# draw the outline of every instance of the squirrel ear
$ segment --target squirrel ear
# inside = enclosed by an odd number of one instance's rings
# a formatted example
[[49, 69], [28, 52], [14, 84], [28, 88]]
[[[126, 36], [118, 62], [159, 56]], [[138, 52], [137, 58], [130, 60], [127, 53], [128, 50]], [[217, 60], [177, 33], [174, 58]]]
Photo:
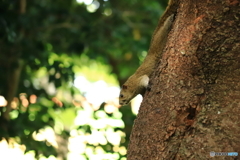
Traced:
[[140, 77], [140, 86], [142, 86], [146, 88], [148, 87], [149, 79], [150, 78], [146, 75], [144, 75]]
[[127, 89], [127, 85], [122, 85], [122, 89]]

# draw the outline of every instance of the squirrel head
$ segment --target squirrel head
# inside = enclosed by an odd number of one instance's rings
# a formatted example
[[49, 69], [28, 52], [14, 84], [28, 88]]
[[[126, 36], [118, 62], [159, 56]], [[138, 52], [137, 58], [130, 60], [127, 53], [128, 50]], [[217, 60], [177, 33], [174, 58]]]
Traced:
[[127, 87], [129, 86], [125, 83], [122, 87], [121, 92], [120, 90], [119, 100], [119, 104], [121, 105], [125, 105], [129, 103], [132, 99], [134, 97], [134, 93], [131, 92], [131, 87]]
[[136, 95], [140, 94], [144, 94], [145, 91], [148, 85], [149, 79], [147, 75], [144, 75], [140, 77], [137, 77], [134, 75], [130, 77], [129, 78], [122, 86], [119, 97], [119, 104], [121, 105], [125, 105], [129, 103]]

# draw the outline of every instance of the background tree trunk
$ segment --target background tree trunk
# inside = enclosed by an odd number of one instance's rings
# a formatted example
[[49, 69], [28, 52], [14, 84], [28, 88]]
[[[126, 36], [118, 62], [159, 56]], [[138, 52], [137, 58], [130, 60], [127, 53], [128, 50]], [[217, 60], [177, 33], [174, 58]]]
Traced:
[[[165, 51], [162, 56], [161, 60], [152, 78], [152, 90], [146, 93], [137, 118], [134, 125], [128, 150], [128, 160], [163, 159], [210, 159], [210, 151], [221, 152], [236, 152], [240, 153], [240, 53], [240, 2], [237, 0], [217, 0], [211, 1], [207, 0], [189, 1], [180, 0], [180, 4], [176, 18], [169, 36]], [[230, 157], [222, 156], [217, 159], [237, 159], [237, 157]]]

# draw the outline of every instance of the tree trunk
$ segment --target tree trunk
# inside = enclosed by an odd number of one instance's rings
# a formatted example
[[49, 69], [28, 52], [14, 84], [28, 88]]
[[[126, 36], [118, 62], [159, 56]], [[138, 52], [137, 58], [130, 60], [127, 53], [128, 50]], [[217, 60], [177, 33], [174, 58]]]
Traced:
[[[162, 56], [159, 64], [151, 78], [152, 89], [145, 94], [140, 110], [134, 125], [128, 150], [128, 160], [158, 160], [181, 159], [185, 160], [190, 159], [210, 159], [210, 151], [219, 152], [238, 152], [240, 155], [240, 4], [239, 0], [200, 0], [194, 1], [180, 0], [178, 11], [167, 42], [165, 51]], [[237, 157], [233, 157], [221, 156], [216, 159], [237, 159]]]

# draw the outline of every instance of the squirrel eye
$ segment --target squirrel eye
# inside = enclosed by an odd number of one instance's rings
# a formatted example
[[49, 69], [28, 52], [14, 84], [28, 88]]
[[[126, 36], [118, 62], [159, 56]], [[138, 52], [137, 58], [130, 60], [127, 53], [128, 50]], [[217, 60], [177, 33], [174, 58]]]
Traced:
[[120, 98], [123, 98], [124, 97], [123, 94], [120, 94]]

